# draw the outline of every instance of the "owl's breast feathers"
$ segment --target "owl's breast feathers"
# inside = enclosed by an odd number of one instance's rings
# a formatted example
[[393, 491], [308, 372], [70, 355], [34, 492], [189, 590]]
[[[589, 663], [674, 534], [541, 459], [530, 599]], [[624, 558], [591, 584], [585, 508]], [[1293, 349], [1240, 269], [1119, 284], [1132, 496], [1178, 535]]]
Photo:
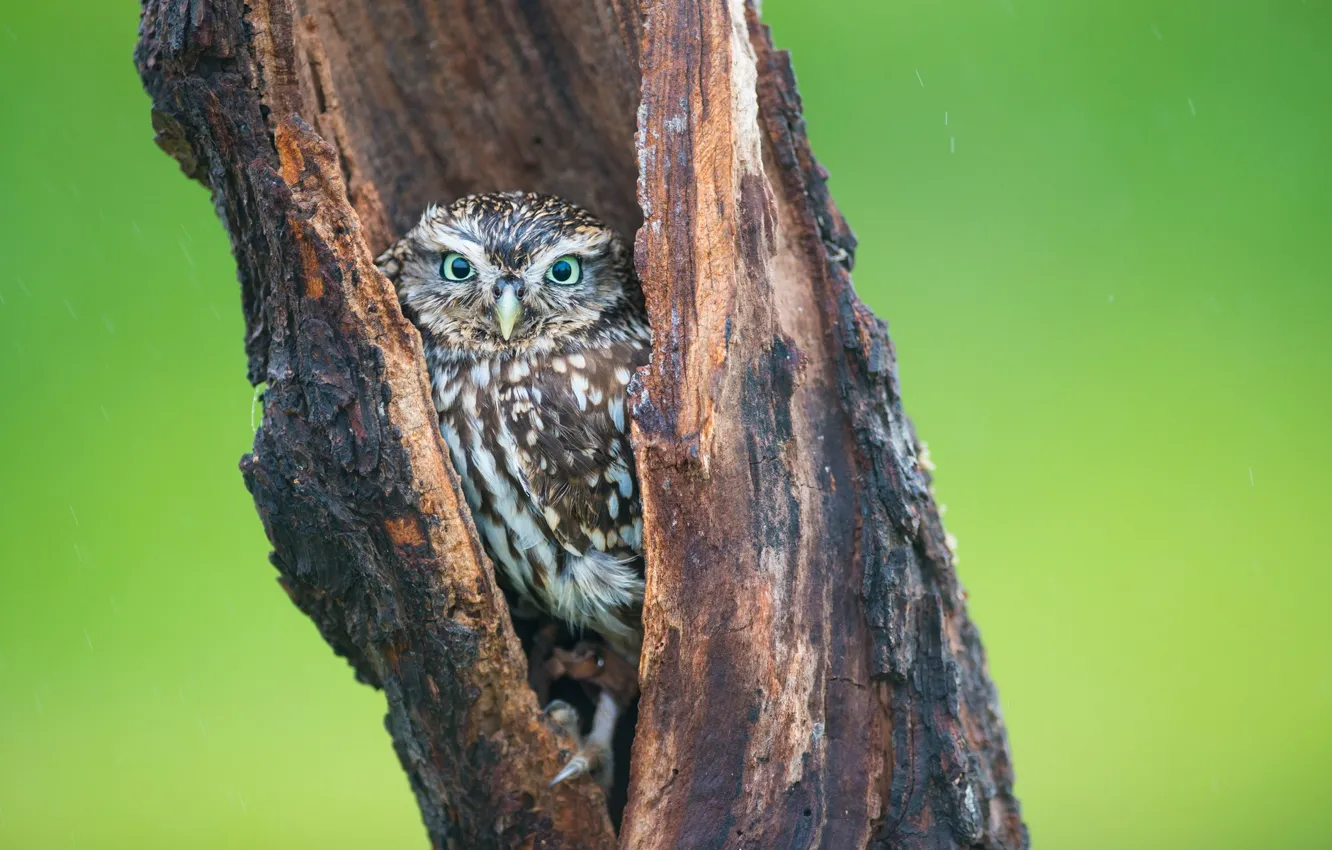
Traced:
[[636, 658], [643, 588], [641, 502], [628, 434], [627, 389], [634, 370], [648, 361], [649, 337], [645, 324], [633, 323], [595, 336], [592, 341], [546, 352], [517, 352], [498, 357], [439, 347], [425, 333], [425, 345], [441, 427], [482, 539], [506, 584], [527, 602], [577, 626], [595, 629], [623, 654]]

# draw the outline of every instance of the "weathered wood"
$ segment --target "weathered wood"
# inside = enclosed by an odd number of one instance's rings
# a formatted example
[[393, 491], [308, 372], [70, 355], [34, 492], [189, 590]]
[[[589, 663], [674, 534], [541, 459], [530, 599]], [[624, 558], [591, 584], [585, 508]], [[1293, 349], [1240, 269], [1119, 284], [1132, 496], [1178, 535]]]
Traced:
[[975, 631], [969, 622], [917, 443], [901, 408], [887, 329], [856, 299], [849, 280], [855, 241], [827, 193], [825, 175], [810, 154], [788, 56], [773, 49], [767, 31], [741, 0], [722, 3], [655, 2], [647, 5], [639, 136], [639, 198], [646, 217], [635, 250], [656, 336], [653, 363], [636, 408], [649, 570], [643, 686], [624, 846], [715, 847], [1024, 847], [999, 709]]
[[525, 679], [526, 663], [440, 444], [416, 336], [369, 257], [410, 225], [427, 202], [473, 191], [518, 188], [561, 193], [632, 234], [656, 336], [654, 357], [637, 390], [635, 434], [644, 495], [649, 579], [639, 725], [621, 847], [1017, 848], [1026, 846], [998, 706], [932, 498], [923, 456], [901, 407], [887, 329], [856, 300], [849, 275], [855, 243], [810, 152], [788, 59], [740, 0], [145, 0], [138, 64], [154, 103], [159, 143], [210, 190], [237, 254], [252, 382], [266, 382], [263, 426], [242, 465], [288, 591], [364, 681], [386, 690], [390, 731], [436, 847], [611, 847], [614, 843], [600, 793], [589, 780], [547, 790], [567, 742], [541, 716]]

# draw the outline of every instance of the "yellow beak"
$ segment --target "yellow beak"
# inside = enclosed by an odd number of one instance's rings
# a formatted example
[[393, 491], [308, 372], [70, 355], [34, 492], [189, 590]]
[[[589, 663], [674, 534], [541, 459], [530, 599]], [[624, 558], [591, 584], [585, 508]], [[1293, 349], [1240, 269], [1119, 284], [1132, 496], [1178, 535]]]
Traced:
[[496, 305], [496, 316], [500, 331], [505, 340], [509, 339], [515, 325], [522, 316], [522, 306], [515, 292], [514, 286], [504, 286]]

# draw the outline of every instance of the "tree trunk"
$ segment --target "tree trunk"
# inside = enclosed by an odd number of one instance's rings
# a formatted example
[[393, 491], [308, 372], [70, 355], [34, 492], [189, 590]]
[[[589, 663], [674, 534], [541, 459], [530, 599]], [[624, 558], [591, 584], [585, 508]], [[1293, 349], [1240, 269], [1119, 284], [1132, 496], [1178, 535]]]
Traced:
[[137, 62], [153, 101], [158, 143], [210, 189], [238, 259], [251, 382], [266, 383], [263, 425], [242, 465], [287, 591], [362, 680], [386, 691], [389, 728], [435, 847], [615, 847], [602, 795], [589, 779], [546, 788], [571, 746], [541, 714], [526, 680], [526, 661], [442, 447], [417, 336], [371, 257], [412, 224], [427, 203], [470, 192], [517, 188], [563, 194], [631, 234], [655, 333], [653, 362], [637, 384], [634, 438], [643, 491], [648, 578], [640, 709], [621, 845], [628, 848], [1025, 848], [999, 706], [930, 491], [927, 465], [900, 404], [887, 329], [854, 297], [850, 277], [854, 241], [809, 150], [790, 64], [743, 0], [145, 0]]

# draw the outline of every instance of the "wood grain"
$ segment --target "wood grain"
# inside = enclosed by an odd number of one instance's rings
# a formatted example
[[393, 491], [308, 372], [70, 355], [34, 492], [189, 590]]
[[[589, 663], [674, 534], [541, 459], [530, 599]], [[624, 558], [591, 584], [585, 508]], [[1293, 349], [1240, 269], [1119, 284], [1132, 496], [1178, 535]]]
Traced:
[[752, 8], [735, 0], [723, 3], [658, 2], [646, 4], [639, 139], [639, 199], [646, 215], [636, 251], [657, 340], [651, 369], [635, 402], [650, 565], [638, 740], [622, 847], [1026, 847], [997, 703], [931, 495], [926, 461], [900, 405], [893, 350], [884, 325], [857, 300], [849, 278], [856, 242], [826, 190], [826, 176], [810, 152], [788, 56], [774, 49]]

